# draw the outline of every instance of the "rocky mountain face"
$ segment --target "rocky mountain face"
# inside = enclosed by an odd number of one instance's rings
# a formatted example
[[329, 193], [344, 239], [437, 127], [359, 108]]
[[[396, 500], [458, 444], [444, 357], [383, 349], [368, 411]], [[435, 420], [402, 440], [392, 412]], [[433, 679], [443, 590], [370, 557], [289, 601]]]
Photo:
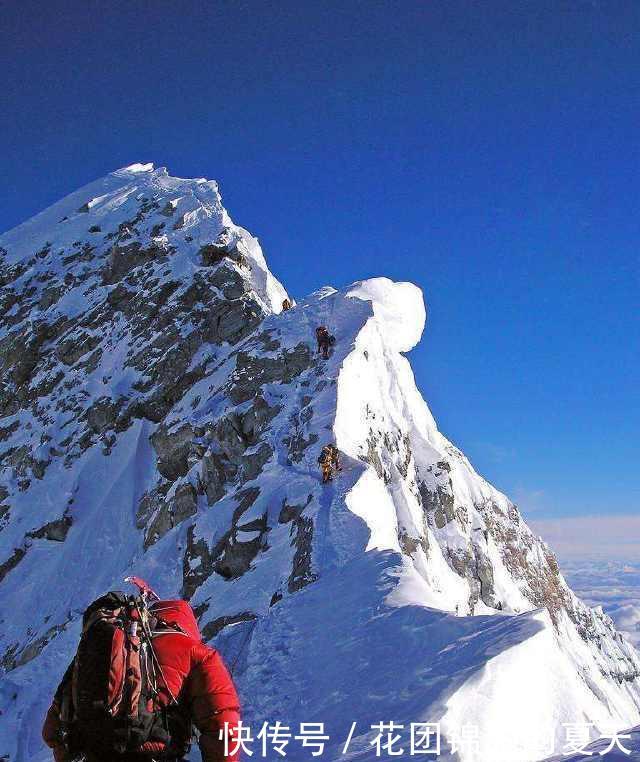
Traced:
[[[601, 611], [588, 609], [569, 589], [549, 548], [527, 528], [516, 506], [479, 476], [462, 453], [439, 433], [404, 355], [421, 337], [426, 315], [419, 289], [381, 278], [317, 292], [288, 312], [280, 312], [286, 292], [269, 271], [257, 240], [230, 220], [213, 181], [176, 179], [150, 165], [132, 165], [85, 187], [0, 238], [0, 572], [1, 620], [0, 757], [16, 762], [45, 759], [38, 727], [55, 686], [75, 650], [82, 611], [91, 600], [132, 572], [147, 579], [164, 595], [190, 598], [205, 638], [220, 647], [235, 672], [249, 723], [324, 721], [331, 736], [324, 757], [338, 759], [353, 721], [351, 759], [375, 759], [371, 723], [437, 721], [450, 740], [467, 721], [478, 726], [482, 744], [499, 736], [506, 760], [538, 760], [554, 752], [537, 748], [526, 729], [560, 740], [564, 722], [589, 721], [597, 731], [637, 724], [640, 704], [640, 658]], [[327, 440], [338, 443], [344, 468], [332, 484], [321, 485], [316, 458]], [[314, 328], [326, 324], [338, 339], [328, 362], [315, 352]], [[473, 760], [473, 753], [443, 746], [442, 759]]]

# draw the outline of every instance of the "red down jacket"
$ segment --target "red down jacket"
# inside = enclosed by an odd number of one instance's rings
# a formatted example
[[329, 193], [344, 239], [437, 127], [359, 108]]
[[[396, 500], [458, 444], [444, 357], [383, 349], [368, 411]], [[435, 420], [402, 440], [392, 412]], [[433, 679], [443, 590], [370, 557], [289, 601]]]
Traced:
[[[153, 638], [154, 648], [170, 690], [189, 712], [193, 722], [200, 732], [199, 744], [203, 762], [237, 762], [239, 754], [224, 756], [224, 741], [220, 739], [220, 731], [227, 723], [233, 737], [240, 718], [239, 700], [231, 677], [221, 657], [216, 650], [203, 643], [194, 614], [186, 600], [158, 601], [152, 608], [167, 624], [177, 624], [185, 634], [169, 632]], [[46, 717], [42, 733], [44, 741], [53, 751], [56, 762], [68, 762], [64, 747], [60, 745], [60, 719], [58, 702], [54, 699]], [[161, 700], [168, 705], [170, 698], [168, 692], [160, 686]], [[231, 751], [235, 744], [230, 743]]]

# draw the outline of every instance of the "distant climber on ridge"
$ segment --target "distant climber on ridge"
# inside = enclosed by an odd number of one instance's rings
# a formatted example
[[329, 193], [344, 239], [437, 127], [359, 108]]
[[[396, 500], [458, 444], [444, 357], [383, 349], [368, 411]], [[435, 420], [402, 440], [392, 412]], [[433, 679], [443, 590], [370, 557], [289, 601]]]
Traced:
[[[140, 762], [161, 759], [167, 762], [180, 762], [188, 752], [194, 724], [200, 733], [199, 744], [203, 762], [237, 761], [234, 736], [239, 720], [239, 700], [231, 677], [217, 651], [203, 643], [193, 611], [186, 601], [178, 600], [149, 602], [150, 589], [139, 579], [141, 595], [133, 596], [118, 592], [107, 593], [89, 606], [83, 617], [83, 629], [78, 649], [57, 690], [43, 727], [43, 739], [53, 751], [55, 762], [70, 762], [80, 759], [90, 762]], [[229, 754], [225, 756], [225, 732]]]
[[282, 311], [287, 311], [291, 309], [293, 305], [291, 301], [287, 298], [285, 298], [282, 303]]
[[318, 460], [321, 467], [322, 477], [322, 482], [325, 483], [332, 481], [335, 472], [341, 470], [338, 448], [333, 444], [329, 442], [322, 450]]
[[323, 359], [329, 359], [329, 352], [330, 348], [335, 342], [335, 337], [330, 335], [328, 329], [324, 326], [320, 326], [316, 328], [317, 351], [322, 353]]

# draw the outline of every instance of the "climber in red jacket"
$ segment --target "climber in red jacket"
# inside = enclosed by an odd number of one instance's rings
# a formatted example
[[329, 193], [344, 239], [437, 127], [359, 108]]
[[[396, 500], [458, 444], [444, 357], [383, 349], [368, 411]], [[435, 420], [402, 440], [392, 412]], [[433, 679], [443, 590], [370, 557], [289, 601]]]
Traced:
[[[171, 704], [173, 696], [177, 698], [179, 712], [200, 731], [199, 744], [203, 762], [237, 762], [239, 756], [234, 739], [240, 716], [239, 700], [231, 677], [218, 652], [203, 643], [192, 609], [185, 600], [171, 601], [157, 601], [149, 607], [149, 612], [161, 622], [161, 630], [153, 633], [153, 648], [161, 669], [162, 680], [158, 684], [158, 704], [165, 708]], [[65, 681], [71, 680], [71, 667], [59, 687], [46, 717], [42, 733], [45, 743], [52, 749], [56, 762], [69, 762], [77, 757], [68, 751], [63, 739], [63, 706], [65, 693], [70, 696], [71, 691], [65, 691]], [[113, 754], [105, 751], [104, 757], [84, 752], [84, 758], [89, 762], [130, 762], [153, 759], [155, 748], [147, 742], [138, 753]], [[227, 748], [230, 753], [225, 757], [225, 729], [228, 733]], [[163, 760], [172, 759], [177, 762], [182, 756], [167, 757], [159, 754]]]

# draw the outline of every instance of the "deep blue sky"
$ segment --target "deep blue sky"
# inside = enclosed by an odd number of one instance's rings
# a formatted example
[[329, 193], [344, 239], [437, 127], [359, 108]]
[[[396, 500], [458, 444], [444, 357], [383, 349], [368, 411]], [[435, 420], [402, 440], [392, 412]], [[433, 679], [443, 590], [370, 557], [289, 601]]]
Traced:
[[489, 479], [517, 499], [531, 518], [604, 513], [637, 513], [640, 508], [639, 445], [639, 246], [640, 4], [634, 0], [515, 0], [476, 2], [455, 0], [267, 2], [108, 2], [4, 3], [0, 33], [0, 69], [2, 73], [0, 230], [6, 230], [70, 191], [118, 167], [138, 161], [166, 165], [173, 175], [216, 178], [233, 218], [260, 237], [271, 267], [294, 295], [301, 296], [328, 282], [339, 285], [376, 274], [414, 281], [424, 289], [430, 313], [426, 336], [411, 357], [419, 384], [443, 430]]

